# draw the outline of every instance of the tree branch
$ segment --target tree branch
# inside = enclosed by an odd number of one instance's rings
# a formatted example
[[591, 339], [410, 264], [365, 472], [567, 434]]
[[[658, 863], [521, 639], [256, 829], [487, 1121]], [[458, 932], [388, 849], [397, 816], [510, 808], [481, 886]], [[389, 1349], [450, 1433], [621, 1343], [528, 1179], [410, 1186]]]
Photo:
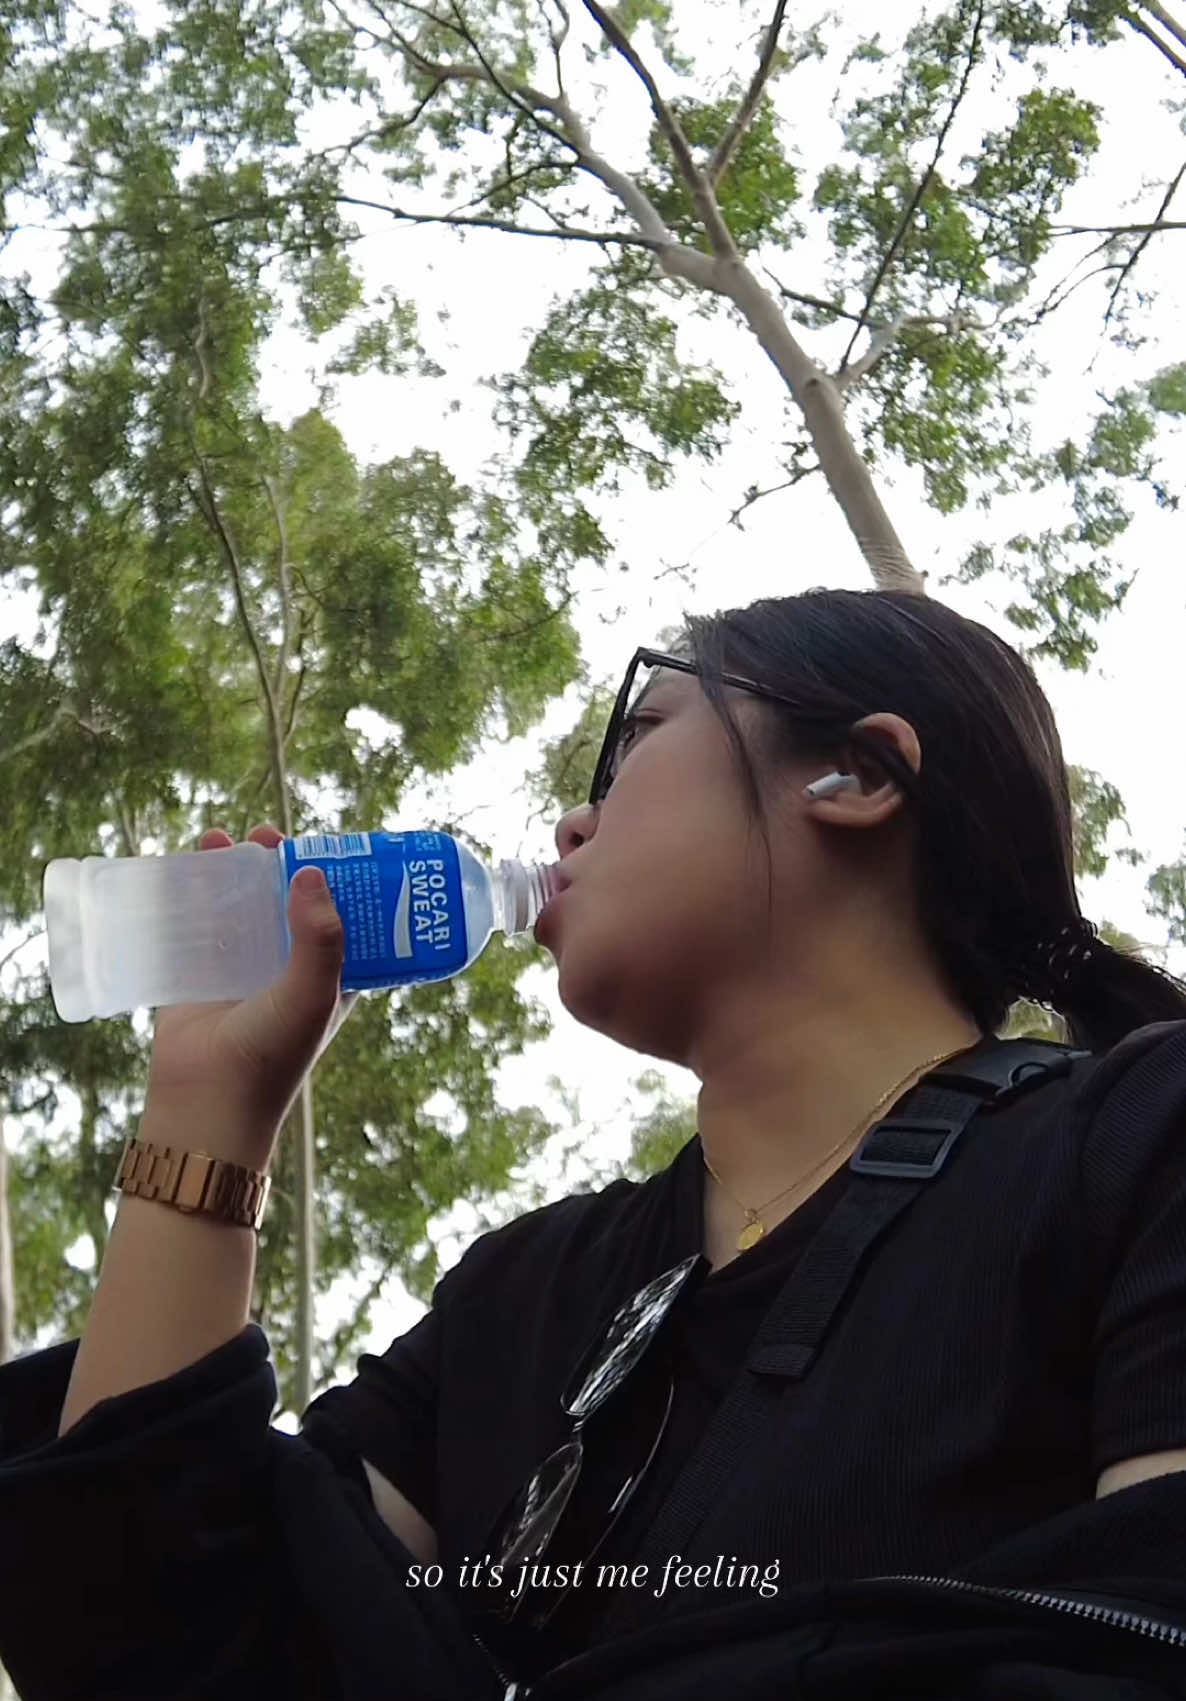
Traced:
[[519, 235], [599, 243], [614, 243], [647, 248], [656, 253], [664, 253], [671, 243], [638, 234], [588, 231], [565, 228], [548, 229], [522, 226], [506, 220], [484, 217], [467, 217], [456, 214], [415, 214], [389, 205], [351, 196], [335, 196], [335, 202], [360, 206], [384, 212], [398, 220], [419, 224], [439, 224], [496, 230]]
[[781, 283], [779, 279], [767, 268], [763, 268], [784, 298], [832, 315], [837, 318], [850, 320], [856, 323], [863, 323], [862, 315], [849, 311], [838, 305], [804, 293], [793, 291]]
[[777, 0], [773, 18], [766, 32], [761, 46], [758, 66], [735, 116], [705, 170], [705, 178], [714, 190], [728, 168], [737, 147], [754, 119], [764, 89], [771, 75], [786, 9], [786, 0]]
[[874, 369], [889, 351], [898, 338], [907, 321], [904, 316], [891, 323], [880, 326], [873, 332], [868, 348], [859, 360], [850, 366], [843, 364], [833, 376], [835, 384], [842, 394], [850, 390]]
[[734, 260], [738, 258], [735, 243], [721, 213], [712, 186], [693, 158], [688, 142], [674, 114], [663, 98], [652, 75], [618, 24], [597, 0], [583, 0], [586, 9], [598, 24], [611, 44], [633, 69], [647, 91], [654, 114], [672, 149], [677, 168], [692, 197], [715, 255], [719, 258]]
[[456, 29], [478, 59], [481, 69], [467, 68], [471, 76], [486, 80], [538, 127], [575, 153], [579, 151], [570, 136], [545, 123], [538, 115], [540, 109], [557, 113], [557, 98], [545, 95], [527, 85], [513, 86], [507, 82], [486, 57], [479, 42], [470, 29], [456, 0], [453, 0], [453, 9], [457, 22]]
[[555, 69], [558, 89], [562, 97], [566, 94], [564, 82], [561, 51], [571, 29], [571, 18], [564, 0], [554, 0], [561, 22], [559, 29], [547, 21], [547, 13], [546, 0], [536, 0], [547, 24]]
[[[1093, 268], [1062, 293], [1060, 293], [1083, 262], [1078, 262], [1064, 278], [1052, 288], [1047, 297], [1032, 316], [1012, 321], [1028, 328], [1034, 328], [1059, 309], [1081, 288], [1091, 281], [1094, 277], [1118, 270], [1122, 262], [1113, 260]], [[1099, 244], [1091, 253], [1097, 253], [1108, 244]]]
[[[1154, 231], [1150, 230], [1143, 235], [1122, 269], [1111, 293], [1103, 327], [1105, 331], [1110, 323], [1121, 289], [1151, 241]], [[1160, 222], [1169, 207], [1186, 172], [1186, 162], [1184, 162], [1173, 181], [1168, 187], [1155, 218], [1155, 223]]]
[[877, 293], [907, 233], [915, 212], [934, 176], [950, 130], [967, 91], [971, 75], [977, 62], [979, 43], [984, 21], [985, 0], [977, 0], [977, 10], [971, 43], [960, 87], [944, 122], [931, 161], [906, 209], [869, 290], [860, 323], [853, 333], [838, 370], [840, 374], [844, 372], [861, 330], [870, 312]]
[[1144, 9], [1153, 15], [1164, 28], [1180, 43], [1186, 48], [1186, 27], [1176, 22], [1156, 0], [1138, 0]]
[[[486, 62], [463, 20], [448, 25], [483, 58], [482, 66], [438, 65], [396, 34], [395, 38], [408, 59], [424, 74], [447, 79], [490, 81], [541, 129], [576, 154], [576, 167], [597, 178], [618, 201], [639, 228], [641, 244], [653, 246], [665, 271], [707, 289], [722, 290], [722, 280], [712, 258], [676, 242], [646, 194], [629, 176], [613, 167], [593, 149], [587, 130], [563, 93], [552, 96], [527, 84], [512, 85]], [[487, 220], [471, 220], [472, 224], [530, 235], [561, 234]], [[562, 133], [538, 118], [538, 109], [552, 113], [563, 127]], [[594, 233], [569, 231], [562, 234], [569, 240], [604, 240]], [[436, 216], [423, 222], [468, 222]], [[393, 209], [383, 208], [397, 217], [413, 217]], [[605, 240], [631, 241], [625, 236]]]
[[1115, 236], [1147, 232], [1151, 234], [1186, 229], [1186, 221], [1170, 221], [1160, 220], [1156, 222], [1131, 224], [1103, 227], [1090, 227], [1075, 225], [1050, 225], [1051, 233], [1055, 235], [1067, 235], [1094, 234], [1106, 236]]
[[774, 486], [763, 489], [751, 488], [742, 503], [730, 515], [728, 523], [735, 526], [740, 530], [744, 530], [739, 517], [750, 507], [766, 497], [792, 487], [810, 476], [822, 471], [822, 467], [817, 462], [809, 466], [800, 468], [788, 479]]
[[1126, 9], [1121, 15], [1132, 28], [1151, 42], [1174, 67], [1186, 75], [1186, 61], [1155, 33], [1145, 22]]

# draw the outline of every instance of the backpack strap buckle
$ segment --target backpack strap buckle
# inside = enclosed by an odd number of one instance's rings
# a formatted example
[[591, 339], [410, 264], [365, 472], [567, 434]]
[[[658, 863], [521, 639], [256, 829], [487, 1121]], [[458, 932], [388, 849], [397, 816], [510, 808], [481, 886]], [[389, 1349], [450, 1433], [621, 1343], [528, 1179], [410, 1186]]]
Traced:
[[950, 1118], [929, 1118], [906, 1115], [881, 1121], [865, 1136], [849, 1164], [850, 1169], [860, 1174], [908, 1179], [928, 1179], [938, 1174], [968, 1120], [973, 1106], [969, 1111]]

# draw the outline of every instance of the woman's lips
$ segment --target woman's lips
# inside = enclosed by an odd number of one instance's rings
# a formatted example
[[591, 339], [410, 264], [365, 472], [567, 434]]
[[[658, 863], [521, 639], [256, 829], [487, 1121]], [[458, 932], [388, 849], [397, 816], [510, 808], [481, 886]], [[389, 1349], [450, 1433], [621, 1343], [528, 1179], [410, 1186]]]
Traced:
[[550, 917], [568, 889], [567, 884], [559, 885], [555, 893], [544, 905], [540, 911], [533, 930], [533, 935], [537, 943], [543, 943], [541, 936], [541, 930], [546, 918]]

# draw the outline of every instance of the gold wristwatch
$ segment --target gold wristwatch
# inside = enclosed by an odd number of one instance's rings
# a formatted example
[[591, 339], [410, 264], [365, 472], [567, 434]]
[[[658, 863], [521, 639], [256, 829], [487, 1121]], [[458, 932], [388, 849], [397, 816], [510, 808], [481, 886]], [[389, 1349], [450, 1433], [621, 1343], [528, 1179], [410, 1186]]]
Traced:
[[113, 1185], [122, 1192], [163, 1203], [190, 1214], [204, 1214], [233, 1225], [260, 1229], [271, 1184], [271, 1176], [236, 1163], [212, 1157], [202, 1151], [178, 1150], [130, 1137], [125, 1144]]

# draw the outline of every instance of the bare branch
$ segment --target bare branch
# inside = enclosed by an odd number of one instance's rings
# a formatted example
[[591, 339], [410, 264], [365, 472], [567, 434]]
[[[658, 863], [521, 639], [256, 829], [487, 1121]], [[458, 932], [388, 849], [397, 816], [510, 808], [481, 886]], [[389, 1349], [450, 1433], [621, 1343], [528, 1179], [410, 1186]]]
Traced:
[[1186, 221], [1170, 221], [1160, 220], [1156, 222], [1127, 224], [1105, 227], [1089, 227], [1077, 225], [1051, 225], [1050, 229], [1053, 235], [1069, 235], [1092, 234], [1107, 236], [1115, 236], [1148, 232], [1152, 234], [1186, 229]]
[[486, 82], [497, 89], [511, 105], [531, 120], [536, 127], [573, 152], [577, 151], [572, 139], [539, 117], [539, 110], [557, 112], [558, 101], [526, 84], [511, 85], [489, 64], [458, 11], [459, 23], [449, 23], [448, 27], [473, 50], [479, 59], [479, 65], [439, 64], [430, 58], [392, 27], [392, 38], [411, 65], [425, 75], [444, 81]]
[[663, 98], [652, 75], [618, 24], [597, 0], [583, 0], [586, 9], [598, 24], [611, 44], [633, 69], [647, 91], [655, 117], [671, 146], [678, 170], [692, 197], [714, 252], [718, 257], [735, 260], [739, 257], [732, 236], [721, 214], [712, 186], [693, 158], [689, 144], [674, 114]]
[[[1046, 299], [1031, 317], [1012, 321], [1033, 329], [1059, 309], [1081, 288], [1091, 281], [1094, 277], [1118, 270], [1123, 262], [1113, 260], [1093, 268], [1062, 293], [1063, 287], [1079, 268], [1080, 262], [1050, 291]], [[1101, 243], [1093, 253], [1108, 245]]]
[[[469, 200], [460, 204], [446, 216], [450, 218], [482, 203], [502, 191], [508, 191], [517, 185], [529, 181], [541, 170], [567, 169], [571, 162], [545, 159], [534, 162], [518, 171], [508, 168], [507, 174], [491, 183]], [[525, 200], [531, 201], [530, 196], [524, 196]]]
[[784, 299], [796, 302], [820, 311], [826, 312], [838, 318], [851, 320], [855, 323], [864, 323], [862, 315], [849, 311], [838, 305], [804, 293], [793, 291], [785, 286], [768, 268], [763, 268], [774, 283]]
[[1162, 28], [1167, 29], [1175, 41], [1180, 41], [1186, 49], [1186, 28], [1170, 16], [1166, 8], [1155, 0], [1138, 0], [1138, 4], [1146, 12], [1152, 12]]
[[873, 332], [866, 352], [851, 366], [843, 364], [834, 375], [834, 382], [842, 394], [850, 390], [874, 369], [894, 345], [906, 323], [906, 318], [902, 317], [889, 324], [882, 325]]
[[1126, 10], [1121, 15], [1132, 28], [1151, 42], [1174, 67], [1186, 75], [1186, 61], [1165, 42], [1142, 20], [1131, 12]]
[[970, 329], [984, 333], [989, 329], [970, 314], [960, 310], [947, 315], [903, 315], [891, 323], [874, 327], [869, 347], [859, 360], [851, 366], [842, 368], [834, 376], [834, 383], [842, 395], [850, 390], [874, 369], [894, 345], [904, 329], [930, 325], [938, 326], [953, 336]]
[[705, 171], [706, 180], [715, 189], [728, 168], [736, 148], [744, 136], [756, 113], [764, 89], [771, 75], [786, 9], [786, 0], [777, 0], [774, 16], [765, 34], [760, 51], [759, 63], [748, 89], [731, 124], [714, 153]]
[[379, 35], [367, 26], [357, 23], [345, 13], [337, 0], [329, 0], [330, 6], [350, 29], [356, 33], [369, 35], [376, 43], [386, 44], [386, 38]]
[[478, 59], [481, 71], [473, 74], [484, 78], [538, 127], [574, 152], [578, 151], [573, 140], [539, 118], [539, 109], [557, 112], [557, 100], [525, 85], [511, 86], [501, 75], [486, 57], [478, 40], [469, 27], [456, 0], [452, 0], [457, 30]]
[[46, 932], [46, 928], [41, 928], [27, 935], [10, 948], [0, 960], [0, 969], [4, 968], [13, 957], [36, 939], [41, 938]]
[[1145, 10], [1153, 15], [1164, 28], [1180, 43], [1186, 48], [1186, 27], [1176, 22], [1156, 0], [1138, 0]]
[[766, 497], [795, 486], [808, 477], [823, 470], [818, 462], [809, 466], [800, 468], [788, 479], [765, 489], [752, 489], [748, 491], [744, 500], [731, 514], [728, 523], [735, 526], [740, 530], [744, 530], [739, 518], [747, 509]]
[[966, 95], [972, 73], [978, 60], [978, 49], [984, 22], [985, 0], [977, 0], [977, 12], [971, 43], [959, 89], [942, 127], [933, 156], [906, 209], [867, 295], [861, 323], [853, 333], [839, 367], [840, 374], [844, 372], [862, 327], [870, 312], [877, 293], [906, 235], [918, 207], [936, 172], [950, 129]]
[[453, 214], [411, 213], [389, 205], [351, 196], [336, 196], [336, 203], [365, 207], [384, 212], [401, 221], [419, 224], [443, 224], [469, 228], [491, 229], [520, 235], [598, 243], [610, 243], [647, 248], [657, 253], [664, 253], [671, 244], [658, 239], [630, 233], [600, 232], [565, 228], [547, 229], [520, 226], [510, 221], [483, 217], [469, 217]]
[[561, 95], [565, 95], [561, 51], [571, 29], [571, 19], [564, 0], [554, 0], [561, 21], [559, 27], [547, 21], [547, 0], [536, 0], [547, 24], [558, 86]]
[[[716, 259], [678, 243], [639, 184], [596, 152], [587, 130], [562, 89], [552, 96], [530, 85], [507, 79], [489, 62], [454, 0], [455, 21], [442, 19], [407, 0], [403, 1], [413, 11], [449, 29], [473, 51], [480, 64], [438, 64], [392, 27], [392, 38], [414, 67], [435, 80], [485, 81], [498, 89], [513, 107], [574, 154], [577, 168], [596, 178], [617, 200], [640, 232], [637, 237], [564, 228], [551, 231], [485, 218], [464, 219], [453, 215], [411, 215], [399, 209], [359, 199], [352, 204], [371, 206], [409, 222], [450, 223], [536, 236], [551, 235], [564, 240], [625, 243], [652, 248], [666, 274], [723, 294], [726, 284]], [[711, 189], [701, 185], [733, 257], [732, 240], [720, 217]], [[552, 35], [557, 55], [569, 22], [564, 0], [553, 0], [563, 20], [563, 29]], [[550, 113], [561, 126], [559, 130], [539, 118], [541, 110]], [[693, 174], [697, 174], [681, 132], [680, 137]]]
[[[1110, 323], [1122, 288], [1152, 239], [1153, 230], [1144, 234], [1125, 264], [1112, 290], [1103, 325], [1105, 331]], [[1159, 222], [1167, 211], [1186, 173], [1186, 162], [1184, 162], [1173, 181], [1168, 187], [1155, 218], [1155, 222]]]
[[[873, 336], [869, 350], [853, 366], [843, 368], [833, 376], [834, 385], [842, 393], [851, 388], [872, 369], [888, 350], [904, 328], [933, 325], [946, 330], [951, 334], [968, 329], [984, 332], [990, 329], [969, 314], [961, 310], [948, 314], [902, 315], [893, 322], [867, 325]], [[790, 290], [765, 268], [784, 298], [828, 313], [839, 319], [845, 319], [860, 323], [862, 316], [819, 298]]]

